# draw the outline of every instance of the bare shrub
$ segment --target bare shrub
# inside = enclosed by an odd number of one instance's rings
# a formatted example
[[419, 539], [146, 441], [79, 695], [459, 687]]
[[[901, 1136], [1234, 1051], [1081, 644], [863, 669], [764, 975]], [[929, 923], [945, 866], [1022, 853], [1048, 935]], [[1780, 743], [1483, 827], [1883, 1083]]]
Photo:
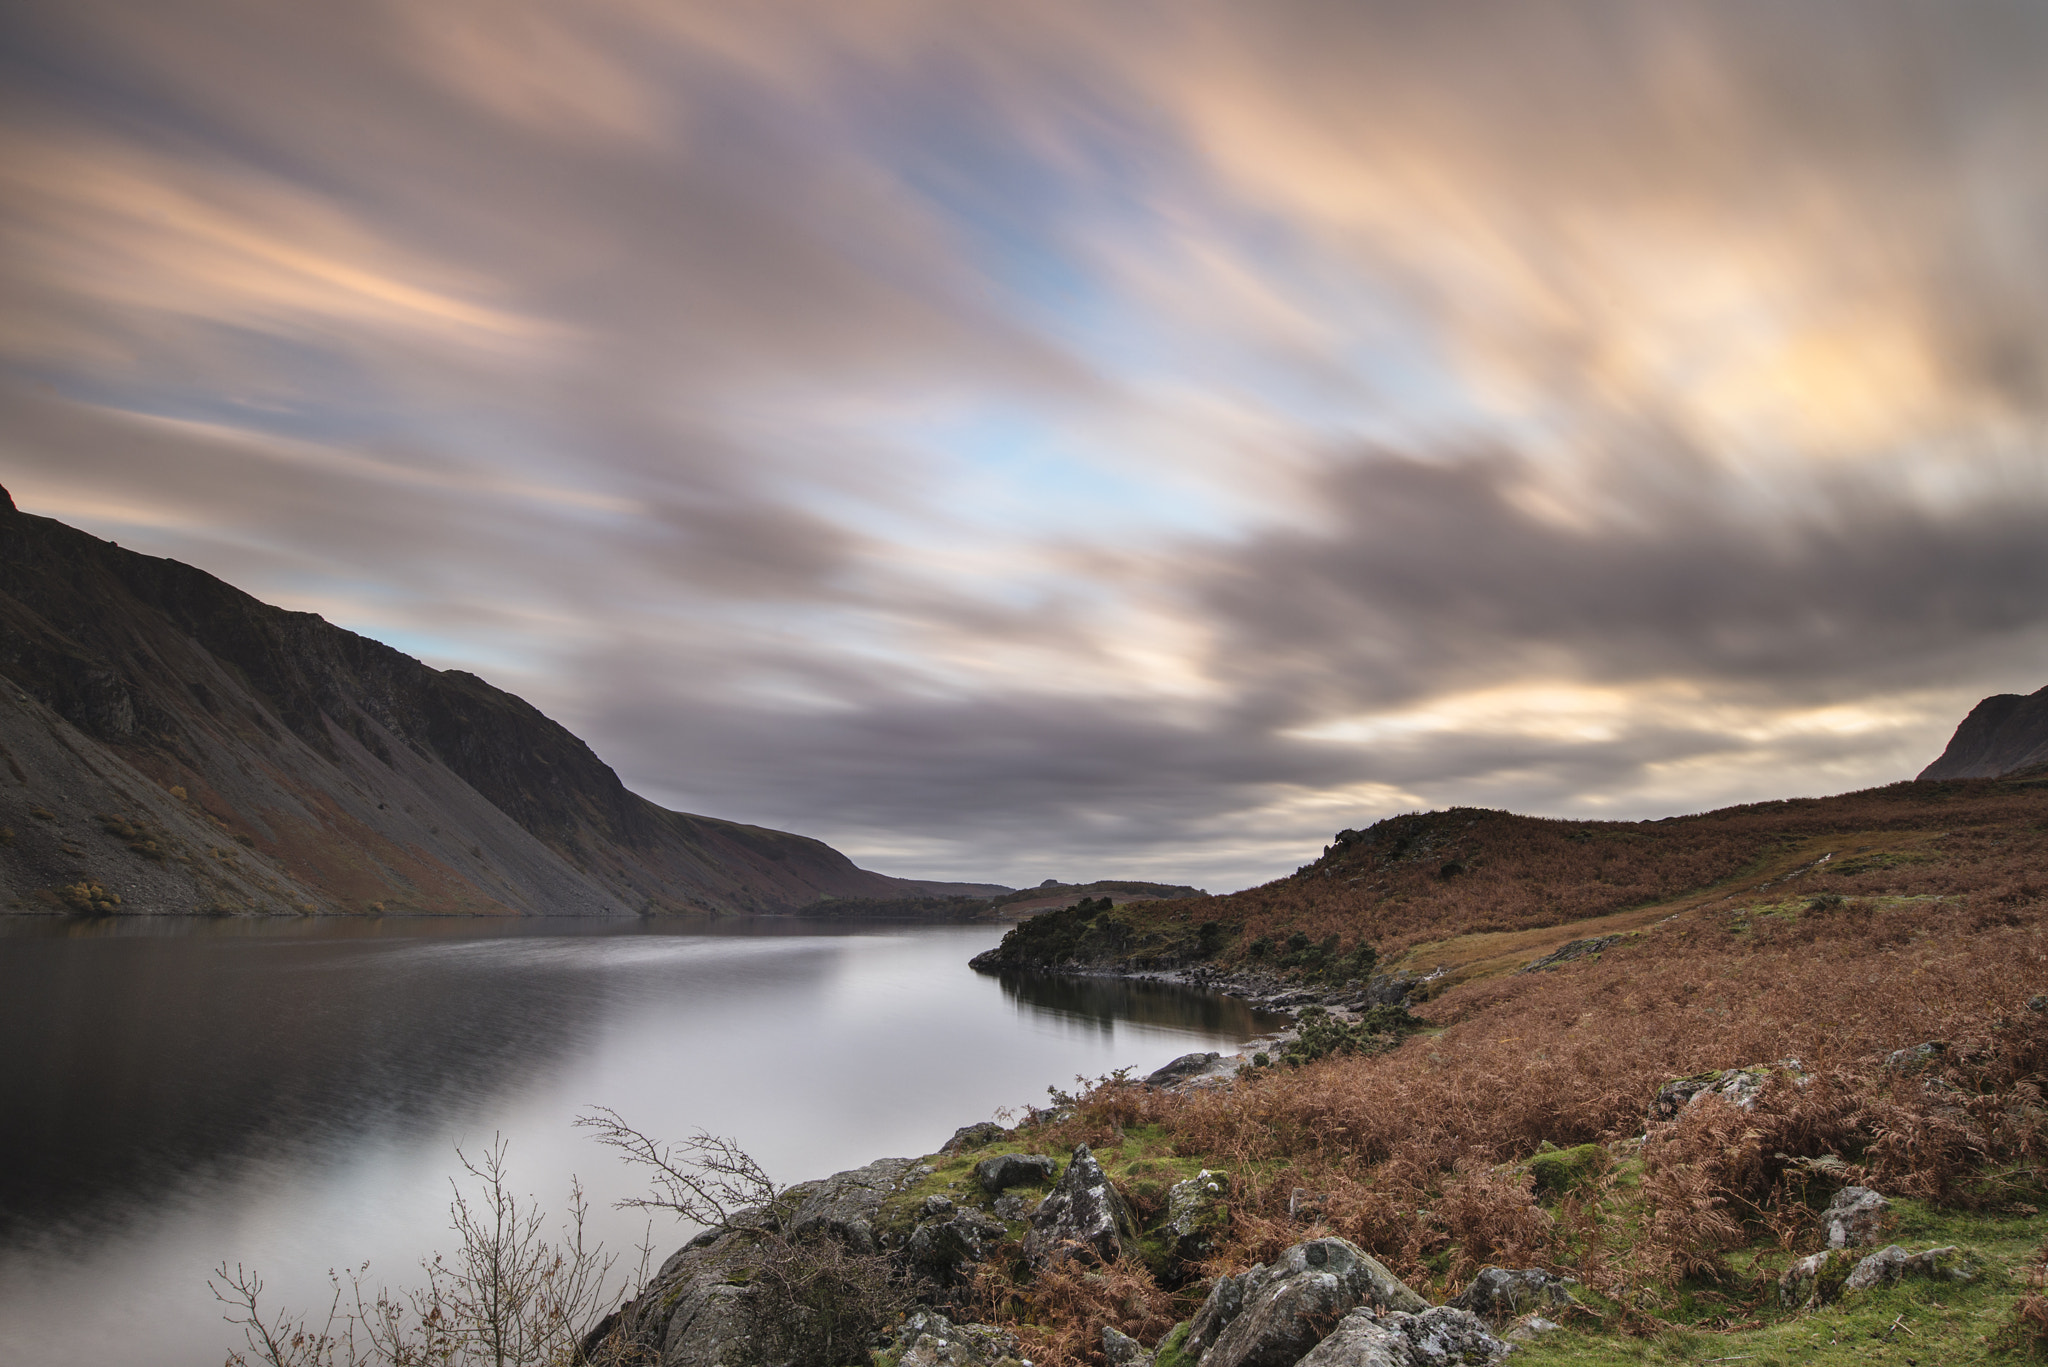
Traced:
[[245, 1344], [226, 1359], [231, 1367], [563, 1367], [588, 1361], [599, 1367], [626, 1361], [618, 1355], [585, 1358], [579, 1345], [622, 1291], [609, 1279], [615, 1260], [582, 1239], [587, 1207], [575, 1183], [561, 1234], [549, 1238], [545, 1213], [520, 1199], [509, 1185], [503, 1138], [499, 1137], [476, 1160], [457, 1150], [458, 1160], [477, 1186], [473, 1195], [452, 1181], [451, 1227], [459, 1242], [453, 1255], [439, 1255], [424, 1263], [425, 1283], [405, 1290], [368, 1289], [365, 1266], [334, 1280], [334, 1296], [322, 1327], [313, 1329], [304, 1315], [267, 1314], [261, 1304], [262, 1278], [240, 1266], [216, 1268], [208, 1288], [231, 1311], [223, 1318], [243, 1330]]

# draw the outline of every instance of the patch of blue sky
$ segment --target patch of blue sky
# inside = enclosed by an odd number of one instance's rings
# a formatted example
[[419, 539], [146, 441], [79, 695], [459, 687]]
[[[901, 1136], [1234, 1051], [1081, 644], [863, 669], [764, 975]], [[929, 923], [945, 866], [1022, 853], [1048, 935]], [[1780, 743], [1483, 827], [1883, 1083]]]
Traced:
[[1096, 538], [1163, 533], [1217, 534], [1235, 526], [1235, 513], [1216, 493], [1200, 484], [1167, 478], [1155, 459], [1139, 460], [1116, 448], [1117, 435], [1084, 412], [1047, 409], [993, 399], [909, 421], [892, 436], [937, 461], [950, 477], [940, 492], [951, 520], [969, 535], [1002, 528], [1035, 534], [1068, 533]]

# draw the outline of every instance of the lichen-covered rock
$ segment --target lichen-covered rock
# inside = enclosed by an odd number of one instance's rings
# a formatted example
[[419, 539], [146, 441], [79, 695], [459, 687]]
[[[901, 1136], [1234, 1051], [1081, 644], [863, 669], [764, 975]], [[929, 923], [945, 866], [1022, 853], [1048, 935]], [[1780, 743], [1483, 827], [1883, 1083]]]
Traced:
[[980, 1160], [974, 1167], [976, 1181], [991, 1195], [999, 1194], [1010, 1187], [1041, 1184], [1052, 1180], [1058, 1169], [1057, 1161], [1049, 1155], [1037, 1154], [1008, 1153]]
[[1538, 1314], [1531, 1314], [1520, 1317], [1499, 1336], [1509, 1343], [1527, 1342], [1561, 1329], [1561, 1325]]
[[1877, 1192], [1858, 1186], [1850, 1186], [1838, 1191], [1820, 1218], [1827, 1248], [1838, 1249], [1870, 1246], [1877, 1242], [1890, 1202]]
[[1885, 1066], [1888, 1071], [1905, 1076], [1918, 1074], [1939, 1063], [1949, 1048], [1945, 1041], [1928, 1041], [1917, 1045], [1894, 1051], [1887, 1056]]
[[1329, 1237], [1292, 1246], [1270, 1265], [1260, 1265], [1236, 1276], [1220, 1278], [1190, 1325], [1182, 1355], [1207, 1367], [1291, 1367], [1323, 1337], [1324, 1329], [1338, 1317], [1360, 1306], [1418, 1314], [1428, 1309], [1428, 1303], [1374, 1259], [1344, 1239]]
[[1965, 1283], [1976, 1280], [1977, 1270], [1955, 1246], [1937, 1247], [1910, 1255], [1899, 1245], [1891, 1245], [1862, 1259], [1841, 1284], [1844, 1293], [1896, 1285], [1910, 1276], [1939, 1281]]
[[759, 1263], [764, 1231], [778, 1230], [796, 1239], [832, 1238], [858, 1253], [876, 1249], [875, 1227], [885, 1200], [930, 1171], [913, 1159], [886, 1159], [790, 1188], [773, 1208], [740, 1212], [729, 1226], [704, 1231], [667, 1259], [642, 1293], [606, 1318], [589, 1337], [590, 1347], [614, 1335], [616, 1343], [666, 1367], [760, 1367], [764, 1350], [756, 1343], [751, 1278]]
[[1299, 1367], [1475, 1367], [1498, 1362], [1512, 1350], [1510, 1344], [1494, 1336], [1476, 1315], [1449, 1307], [1437, 1307], [1418, 1313], [1396, 1312], [1379, 1317], [1366, 1308], [1351, 1311], [1319, 1344], [1297, 1360]]
[[866, 1253], [876, 1250], [874, 1226], [884, 1200], [931, 1170], [913, 1159], [879, 1159], [862, 1167], [837, 1173], [830, 1177], [793, 1185], [777, 1203], [785, 1232], [798, 1239], [829, 1235], [855, 1252]]
[[1059, 1182], [1031, 1216], [1031, 1228], [1024, 1241], [1024, 1255], [1035, 1267], [1071, 1259], [1110, 1262], [1136, 1249], [1136, 1225], [1127, 1205], [1085, 1144], [1076, 1147]]
[[1008, 1136], [1010, 1131], [995, 1122], [983, 1121], [959, 1128], [939, 1151], [946, 1154], [960, 1153], [998, 1142]]
[[1227, 1174], [1204, 1169], [1194, 1176], [1168, 1188], [1167, 1213], [1160, 1229], [1174, 1257], [1183, 1262], [1197, 1261], [1208, 1256], [1214, 1249], [1216, 1240], [1229, 1224], [1227, 1197], [1229, 1179]]
[[1104, 1325], [1102, 1335], [1103, 1353], [1111, 1367], [1152, 1367], [1154, 1355], [1145, 1351], [1139, 1342], [1110, 1325]]
[[1844, 1282], [1856, 1264], [1855, 1256], [1841, 1250], [1831, 1249], [1795, 1260], [1780, 1276], [1778, 1287], [1779, 1302], [1788, 1309], [1829, 1304], [1838, 1299]]
[[1533, 1312], [1561, 1309], [1575, 1303], [1567, 1288], [1572, 1282], [1540, 1269], [1511, 1269], [1489, 1266], [1482, 1269], [1461, 1293], [1445, 1302], [1450, 1307], [1470, 1312], [1496, 1325], [1503, 1324]]
[[[985, 1260], [1002, 1242], [1008, 1230], [1001, 1221], [972, 1207], [958, 1208], [941, 1196], [927, 1201], [928, 1218], [916, 1227], [905, 1244], [905, 1252], [915, 1271], [944, 1288], [958, 1287], [970, 1279], [969, 1266]], [[944, 1209], [934, 1209], [935, 1203], [944, 1201]]]
[[1216, 1052], [1184, 1054], [1146, 1076], [1145, 1084], [1154, 1087], [1165, 1087], [1205, 1073], [1220, 1060], [1220, 1054]]
[[897, 1332], [890, 1348], [897, 1367], [1019, 1367], [1017, 1340], [1006, 1331], [982, 1324], [957, 1324], [935, 1311], [921, 1310], [909, 1315]]
[[1774, 1074], [1783, 1074], [1796, 1085], [1805, 1085], [1807, 1075], [1800, 1060], [1790, 1057], [1769, 1065], [1758, 1065], [1708, 1072], [1671, 1080], [1659, 1088], [1652, 1102], [1648, 1118], [1653, 1122], [1673, 1120], [1707, 1095], [1723, 1096], [1739, 1109], [1750, 1110]]

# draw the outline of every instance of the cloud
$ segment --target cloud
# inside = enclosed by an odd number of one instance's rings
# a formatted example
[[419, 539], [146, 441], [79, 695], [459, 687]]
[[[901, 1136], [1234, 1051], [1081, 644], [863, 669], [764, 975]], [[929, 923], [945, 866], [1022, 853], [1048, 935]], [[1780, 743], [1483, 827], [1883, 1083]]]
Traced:
[[893, 872], [1035, 880], [1126, 871], [1229, 887], [1292, 868], [1335, 829], [1409, 806], [1462, 802], [1629, 817], [1909, 776], [1983, 693], [2038, 686], [2048, 634], [2048, 286], [2043, 13], [2034, 5], [1556, 3], [1460, 8], [1320, 3], [1127, 5], [467, 3], [278, 8], [222, 0], [28, 5], [8, 49], [0, 242], [0, 459], [17, 500], [512, 686], [587, 736], [637, 787], [682, 806], [820, 834]]

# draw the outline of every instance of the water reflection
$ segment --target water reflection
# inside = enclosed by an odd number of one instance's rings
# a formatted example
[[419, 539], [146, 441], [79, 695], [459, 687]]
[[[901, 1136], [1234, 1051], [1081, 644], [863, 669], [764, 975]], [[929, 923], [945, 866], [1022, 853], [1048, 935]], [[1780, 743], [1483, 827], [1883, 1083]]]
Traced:
[[[442, 1244], [453, 1149], [506, 1135], [520, 1186], [554, 1206], [574, 1173], [590, 1188], [597, 1237], [620, 1249], [642, 1236], [640, 1219], [608, 1210], [632, 1180], [571, 1125], [579, 1110], [611, 1105], [651, 1133], [677, 1136], [697, 1127], [738, 1136], [780, 1181], [800, 1180], [888, 1155], [930, 1152], [957, 1126], [1038, 1099], [1046, 1085], [1127, 1066], [1144, 1072], [1189, 1049], [1228, 1048], [1271, 1024], [1237, 1003], [1160, 983], [981, 977], [965, 961], [1000, 937], [1001, 927], [849, 925], [792, 921], [219, 921], [140, 918], [0, 921], [0, 1285], [0, 1340], [26, 1360], [214, 1367], [227, 1347], [203, 1274], [222, 1258], [261, 1267], [282, 1304], [322, 1299], [328, 1268], [369, 1260], [396, 1278]], [[656, 1240], [679, 1243], [687, 1231], [655, 1231]]]
[[1018, 1007], [1093, 1029], [1106, 1038], [1113, 1037], [1119, 1024], [1151, 1025], [1243, 1039], [1279, 1029], [1288, 1022], [1285, 1016], [1253, 1009], [1240, 1000], [1157, 981], [1005, 972], [997, 976], [1005, 997]]

